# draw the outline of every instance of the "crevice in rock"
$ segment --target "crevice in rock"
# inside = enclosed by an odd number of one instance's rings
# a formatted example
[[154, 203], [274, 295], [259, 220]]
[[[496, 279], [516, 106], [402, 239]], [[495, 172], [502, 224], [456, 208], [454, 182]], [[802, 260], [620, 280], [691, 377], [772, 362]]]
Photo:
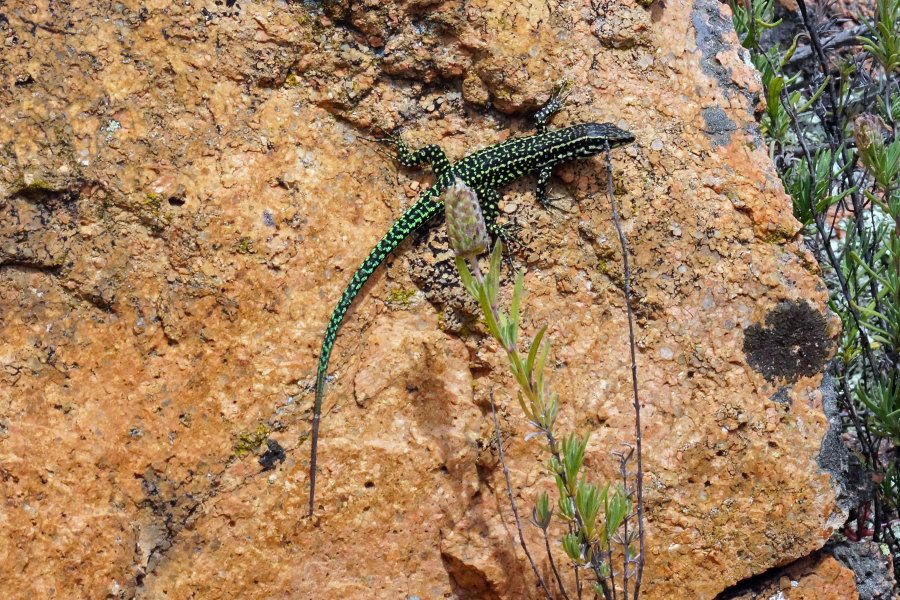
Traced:
[[48, 264], [37, 260], [33, 261], [22, 259], [11, 258], [7, 259], [0, 259], [0, 270], [6, 269], [18, 271], [26, 273], [40, 273], [52, 275], [57, 275], [62, 268], [62, 265], [53, 263]]
[[843, 426], [835, 388], [835, 380], [830, 371], [826, 371], [823, 375], [821, 387], [823, 409], [829, 424], [829, 428], [823, 437], [817, 461], [820, 468], [831, 475], [832, 486], [835, 492], [836, 508], [830, 519], [830, 523], [834, 529], [843, 526], [851, 509], [860, 506], [871, 498], [874, 490], [871, 478], [867, 476], [859, 458], [849, 450], [841, 438]]
[[[308, 438], [308, 434], [299, 436], [297, 443], [284, 445], [268, 437], [252, 453], [258, 455], [260, 470], [242, 478], [227, 488], [222, 487], [223, 480], [229, 470], [242, 458], [232, 453], [220, 463], [222, 467], [217, 471], [209, 474], [200, 491], [183, 491], [194, 482], [194, 472], [181, 481], [166, 480], [162, 472], [149, 467], [143, 474], [134, 476], [140, 479], [146, 496], [137, 504], [137, 508], [145, 513], [142, 523], [136, 526], [135, 547], [131, 565], [126, 571], [135, 574], [130, 586], [130, 597], [138, 596], [144, 588], [146, 581], [165, 560], [168, 553], [176, 544], [181, 533], [200, 517], [202, 507], [213, 498], [237, 491], [261, 476], [266, 476], [296, 450], [301, 447]], [[264, 422], [267, 428], [266, 436], [288, 427], [279, 420], [284, 414], [284, 407], [280, 407]], [[297, 408], [297, 403], [289, 403], [293, 407]], [[305, 420], [301, 414], [298, 419]]]
[[128, 571], [135, 573], [132, 587], [133, 591], [132, 597], [143, 588], [146, 579], [165, 558], [181, 531], [190, 524], [205, 501], [217, 495], [221, 477], [225, 469], [214, 475], [210, 480], [208, 489], [201, 494], [191, 493], [179, 494], [178, 490], [191, 483], [192, 476], [181, 482], [172, 483], [164, 479], [161, 473], [149, 467], [143, 475], [135, 476], [141, 479], [146, 498], [138, 503], [138, 508], [149, 512], [151, 516], [147, 523], [136, 527], [134, 555]]
[[472, 564], [467, 564], [457, 557], [441, 552], [441, 559], [450, 579], [456, 597], [462, 600], [472, 599], [489, 600], [499, 600], [500, 597], [485, 574]]
[[787, 566], [778, 566], [736, 583], [722, 590], [715, 598], [715, 600], [731, 600], [741, 598], [754, 598], [764, 590], [773, 581], [777, 581]]
[[777, 597], [783, 597], [783, 590], [800, 587], [802, 580], [807, 577], [814, 576], [824, 560], [830, 560], [830, 553], [822, 550], [818, 550], [808, 555], [800, 558], [785, 565], [777, 566], [726, 588], [716, 596], [714, 600], [770, 600]]

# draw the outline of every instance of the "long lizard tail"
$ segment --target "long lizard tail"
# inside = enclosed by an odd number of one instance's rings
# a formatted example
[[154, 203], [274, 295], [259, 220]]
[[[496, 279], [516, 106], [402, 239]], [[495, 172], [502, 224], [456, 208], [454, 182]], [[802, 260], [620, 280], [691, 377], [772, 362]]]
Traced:
[[442, 192], [442, 187], [436, 184], [421, 195], [417, 202], [404, 212], [374, 248], [356, 271], [334, 310], [328, 323], [323, 340], [318, 363], [311, 443], [310, 474], [309, 516], [313, 515], [315, 490], [318, 434], [321, 411], [329, 359], [341, 324], [352, 303], [367, 281], [388, 255], [398, 247], [406, 238], [440, 212], [444, 206], [435, 199]]

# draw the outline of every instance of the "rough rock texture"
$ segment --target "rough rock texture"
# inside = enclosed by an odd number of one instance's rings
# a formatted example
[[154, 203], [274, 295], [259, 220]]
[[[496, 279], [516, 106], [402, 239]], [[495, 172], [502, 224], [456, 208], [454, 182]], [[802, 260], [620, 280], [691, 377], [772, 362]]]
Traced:
[[[442, 228], [409, 242], [369, 286], [338, 339], [323, 429], [318, 519], [304, 519], [311, 384], [324, 323], [353, 269], [430, 176], [399, 169], [363, 136], [401, 126], [410, 144], [440, 143], [453, 158], [530, 129], [527, 117], [564, 75], [576, 88], [555, 124], [608, 120], [634, 131], [638, 141], [614, 155], [616, 192], [633, 255], [646, 458], [647, 543], [646, 598], [712, 598], [725, 587], [818, 550], [841, 518], [829, 477], [816, 463], [827, 425], [819, 385], [836, 326], [823, 313], [826, 296], [754, 123], [760, 87], [739, 52], [726, 7], [715, 0], [669, 1], [646, 10], [634, 2], [403, 1], [302, 3], [118, 2], [0, 2], [0, 494], [0, 580], [9, 598], [537, 598], [532, 576], [520, 551], [491, 441], [486, 390], [496, 388], [516, 493], [524, 507], [549, 484], [514, 401], [502, 354], [485, 338], [453, 275]], [[615, 476], [609, 452], [631, 439], [632, 419], [619, 257], [600, 158], [561, 167], [552, 187], [559, 211], [538, 208], [530, 180], [503, 189], [505, 210], [528, 246], [515, 259], [528, 268], [525, 333], [549, 322], [555, 384], [565, 401], [560, 429], [593, 432], [587, 466], [598, 479]], [[817, 328], [798, 336], [786, 309]]]
[[853, 572], [830, 555], [823, 553], [817, 553], [797, 561], [784, 569], [777, 569], [773, 572], [767, 573], [749, 586], [753, 589], [735, 594], [724, 594], [717, 600], [859, 600], [860, 596], [855, 589]]

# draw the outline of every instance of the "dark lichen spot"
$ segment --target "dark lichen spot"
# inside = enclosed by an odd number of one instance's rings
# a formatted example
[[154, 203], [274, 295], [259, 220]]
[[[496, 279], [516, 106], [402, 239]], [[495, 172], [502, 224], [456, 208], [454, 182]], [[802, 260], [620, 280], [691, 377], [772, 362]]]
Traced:
[[717, 57], [720, 53], [731, 49], [731, 36], [734, 29], [733, 23], [723, 13], [720, 3], [715, 0], [695, 0], [692, 9], [692, 21], [696, 34], [697, 47], [701, 50], [702, 56], [700, 63], [702, 71], [707, 75], [714, 78], [726, 92], [732, 91], [735, 87], [732, 79], [731, 70], [722, 65]]
[[732, 135], [737, 129], [733, 121], [727, 115], [722, 108], [715, 106], [705, 108], [701, 111], [705, 124], [705, 132], [712, 140], [715, 146], [720, 146], [727, 145], [731, 140]]
[[258, 459], [263, 471], [265, 471], [273, 469], [277, 463], [283, 462], [286, 458], [286, 454], [284, 448], [275, 440], [270, 438], [266, 440], [267, 449]]
[[774, 394], [769, 398], [775, 402], [788, 405], [791, 405], [792, 401], [790, 397], [790, 386], [783, 386], [774, 393]]
[[822, 371], [831, 349], [832, 341], [828, 335], [825, 317], [804, 301], [785, 301], [780, 303], [766, 316], [765, 325], [755, 324], [746, 329], [743, 348], [749, 365], [771, 382], [782, 380], [792, 382], [803, 376], [813, 375]]

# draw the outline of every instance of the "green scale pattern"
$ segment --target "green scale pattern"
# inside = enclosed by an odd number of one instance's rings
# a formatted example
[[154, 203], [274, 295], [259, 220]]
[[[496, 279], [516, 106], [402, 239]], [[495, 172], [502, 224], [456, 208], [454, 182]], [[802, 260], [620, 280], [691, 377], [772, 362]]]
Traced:
[[356, 271], [342, 295], [329, 320], [323, 340], [318, 363], [311, 446], [309, 515], [313, 515], [319, 425], [329, 359], [341, 324], [352, 303], [366, 282], [389, 254], [414, 232], [423, 227], [444, 209], [439, 197], [458, 177], [476, 191], [490, 233], [508, 242], [509, 236], [497, 222], [499, 195], [496, 189], [529, 174], [536, 173], [538, 177], [537, 195], [543, 205], [548, 205], [547, 192], [553, 167], [569, 160], [593, 156], [605, 149], [629, 143], [635, 139], [632, 134], [608, 123], [585, 123], [554, 131], [546, 131], [546, 120], [560, 108], [560, 98], [554, 97], [549, 104], [536, 115], [538, 134], [511, 139], [470, 154], [452, 165], [440, 147], [431, 144], [413, 153], [398, 137], [389, 140], [397, 146], [399, 162], [408, 168], [430, 163], [437, 178], [435, 183], [421, 194], [417, 201], [395, 222]]

